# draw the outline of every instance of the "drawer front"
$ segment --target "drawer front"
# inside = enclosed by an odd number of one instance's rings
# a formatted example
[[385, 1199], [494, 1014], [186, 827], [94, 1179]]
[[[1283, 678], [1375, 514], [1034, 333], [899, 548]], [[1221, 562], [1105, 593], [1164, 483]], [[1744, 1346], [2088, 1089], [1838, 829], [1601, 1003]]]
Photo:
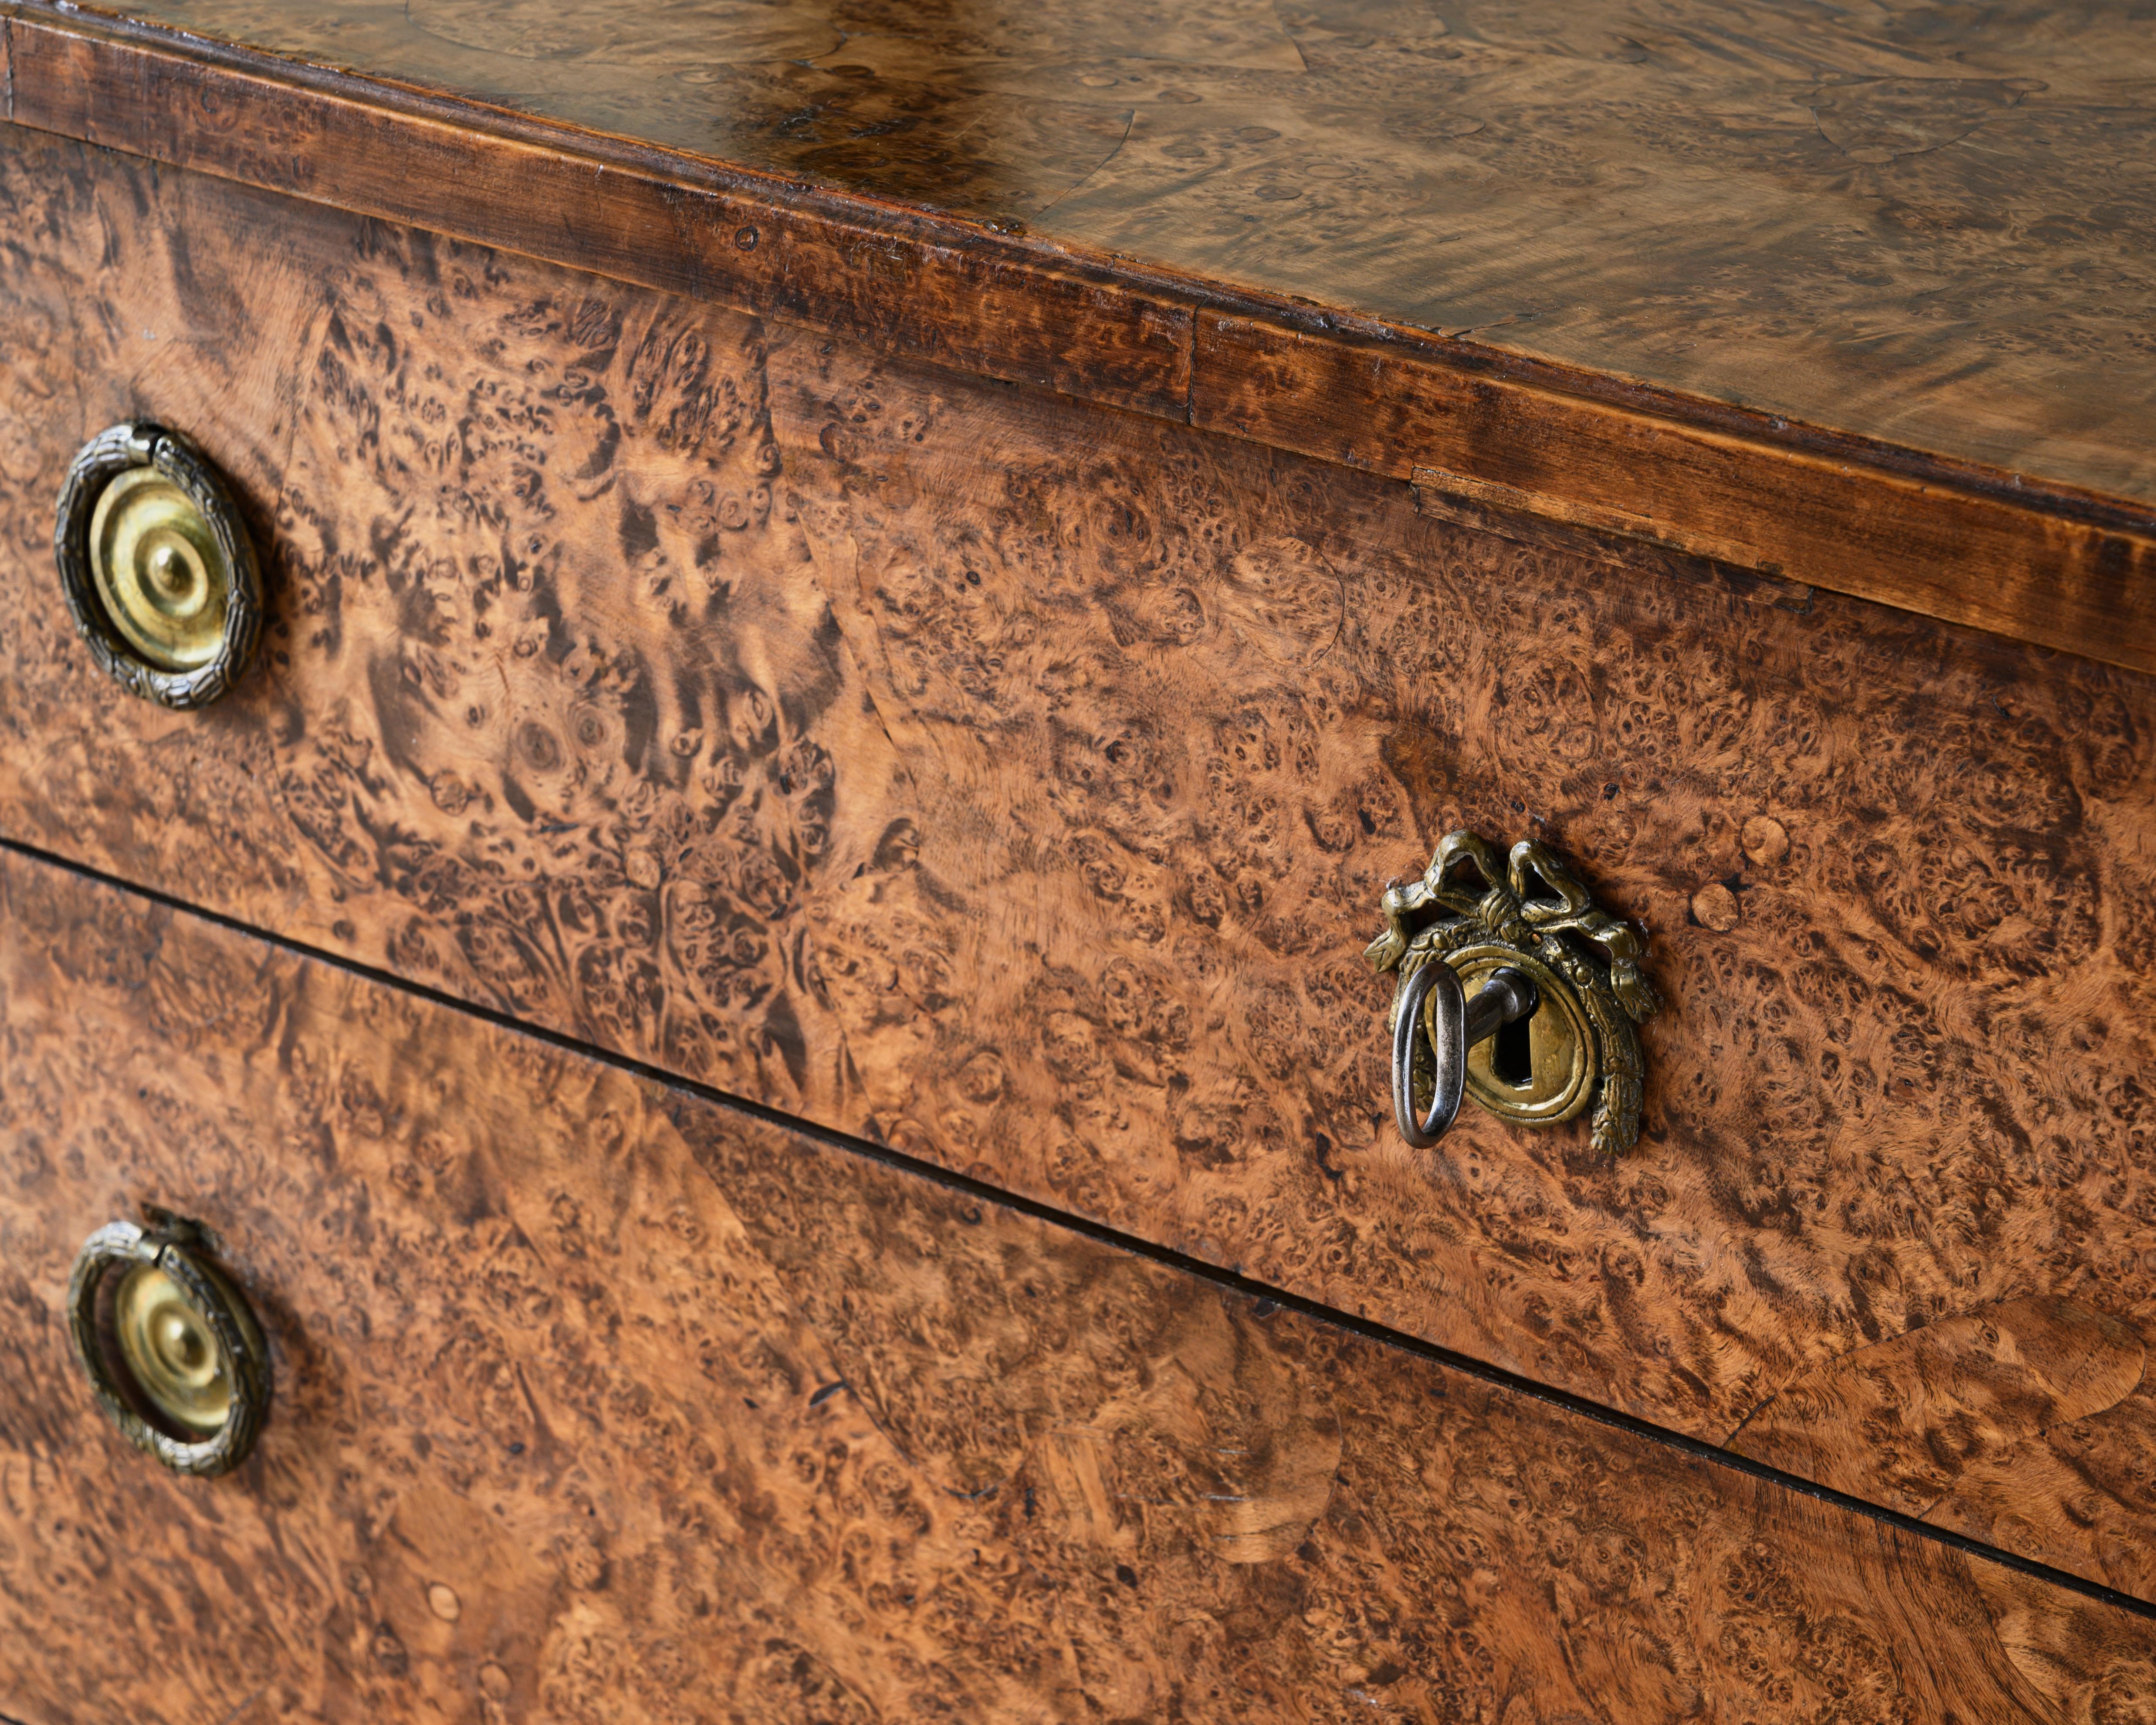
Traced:
[[[2072, 1717], [2156, 1684], [2156, 1622], [1652, 1440], [1596, 1423], [897, 1169], [40, 864], [0, 857], [0, 1268], [8, 1368], [0, 1413], [0, 1712], [33, 1725], [140, 1718], [966, 1719], [1530, 1719]], [[273, 1395], [256, 1450], [222, 1480], [166, 1475], [103, 1420], [69, 1358], [62, 1317], [71, 1258], [89, 1230], [148, 1201], [206, 1224], [268, 1335]]]
[[[1793, 589], [1704, 586], [1465, 526], [1354, 472], [914, 369], [736, 316], [19, 135], [7, 142], [8, 231], [41, 237], [7, 278], [8, 388], [28, 402], [0, 471], [8, 557], [0, 824], [12, 836], [759, 1101], [767, 1102], [2126, 1589], [2149, 1592], [2156, 1402], [2138, 1386], [2156, 1276], [2148, 1241], [2153, 688], [2145, 679]], [[1363, 961], [1386, 881], [1417, 872], [1453, 828], [1545, 840], [1650, 936], [1644, 1137], [1622, 1158], [1594, 1154], [1582, 1126], [1529, 1133], [1469, 1112], [1437, 1152], [1409, 1153], [1390, 1124], [1383, 983]], [[185, 716], [110, 698], [60, 615], [44, 545], [59, 480], [79, 439], [130, 413], [196, 430], [261, 514], [273, 613], [262, 666], [221, 706]]]

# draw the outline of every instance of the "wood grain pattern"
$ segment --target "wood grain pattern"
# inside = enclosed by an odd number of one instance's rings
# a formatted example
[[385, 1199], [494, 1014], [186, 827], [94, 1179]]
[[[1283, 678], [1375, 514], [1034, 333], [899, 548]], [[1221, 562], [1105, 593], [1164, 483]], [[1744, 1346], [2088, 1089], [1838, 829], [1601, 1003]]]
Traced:
[[1964, 1472], [1986, 1473], [1994, 1457], [2053, 1428], [2095, 1419], [2123, 1404], [2141, 1388], [2146, 1363], [2143, 1340], [2130, 1327], [2066, 1301], [2041, 1297], [2008, 1301], [1949, 1318], [1840, 1358], [1788, 1384], [1747, 1421], [1728, 1447], [1852, 1494], [1921, 1517], [1955, 1491]]
[[141, 0], [120, 12], [748, 168], [960, 216], [1024, 223], [1055, 243], [1401, 324], [2156, 503], [2144, 429], [2156, 406], [2156, 358], [2144, 315], [2156, 289], [2156, 164], [2147, 21], [2117, 0], [1962, 7], [1472, 0], [1445, 8], [1314, 0], [1290, 8], [1201, 0], [1127, 5], [894, 7], [884, 0], [814, 0], [778, 8], [726, 0], [675, 0], [625, 32], [608, 10], [530, 0]]
[[[747, 146], [732, 162], [607, 136], [114, 20], [94, 28], [79, 8], [23, 3], [0, 18], [8, 116], [18, 122], [814, 326], [1004, 379], [1025, 381], [1404, 477], [1427, 468], [1537, 510], [2113, 662], [2156, 669], [2156, 610], [2147, 603], [2156, 526], [2138, 443], [2123, 433], [2124, 456], [2086, 470], [2020, 421], [1996, 448], [1955, 441], [1986, 416], [1956, 394], [2017, 348], [2005, 336], [1971, 336], [1984, 359], [1923, 363], [1871, 328], [1789, 357], [1791, 377], [1840, 379], [1829, 414], [1747, 394], [1673, 393], [1610, 353], [1586, 362], [1491, 344], [1491, 329], [1562, 326], [1554, 316], [1420, 328], [1214, 266], [1151, 266], [1146, 247], [1098, 246], [906, 201], [907, 184], [849, 177], [843, 161], [874, 156], [911, 173], [1019, 187], [1097, 157], [1101, 139], [1037, 92], [1007, 106], [1016, 131], [999, 131], [996, 96], [850, 102], [827, 81], [800, 106], [793, 66], [752, 68], [732, 110], [779, 137], [823, 138], [837, 176]], [[2095, 402], [2138, 423], [2130, 380], [2139, 326], [2108, 287], [2083, 319], [2055, 318], [2101, 373], [2052, 408], [2044, 387], [2077, 373], [2051, 347], [2027, 374], [2011, 364], [1999, 410], [2061, 423]], [[1245, 237], [1267, 233], [1234, 185], [1261, 126], [1231, 129], [1203, 98], [1166, 105], [1227, 140], [1222, 162], [1207, 143], [1172, 177], [1210, 199], [1230, 187], [1231, 224]], [[421, 29], [432, 79], [495, 95], [485, 65], [544, 66], [575, 88], [588, 63], [579, 49], [523, 60], [450, 44]], [[414, 28], [405, 15], [341, 8], [330, 28], [341, 55], [370, 44], [392, 64]], [[1270, 216], [1332, 209], [1342, 188], [1322, 183], [1309, 198], [1274, 177], [1256, 187]], [[1728, 315], [1691, 305], [1671, 351], [1735, 355], [1743, 341], [1694, 337]], [[1896, 389], [1953, 399], [1935, 425], [1900, 408], [1875, 421], [1859, 405]], [[1736, 325], [1774, 342], [1811, 326], [1780, 307]], [[1841, 361], [1890, 352], [1881, 381], [1840, 376]], [[1371, 246], [1296, 249], [1334, 270]], [[1469, 230], [1446, 236], [1441, 264], [1466, 261]], [[1653, 261], [1659, 293], [1677, 264], [1658, 239]], [[650, 67], [637, 65], [634, 101], [652, 110]], [[191, 3], [191, 26], [240, 18]], [[2026, 290], [2039, 264], [2015, 255], [2011, 280]], [[864, 64], [841, 81], [856, 95], [877, 75]], [[1523, 251], [1502, 224], [1491, 228], [1507, 259]], [[475, 37], [492, 14], [473, 11], [456, 29]], [[2043, 290], [2081, 293], [2082, 269]], [[733, 8], [716, 19], [725, 33], [750, 16]], [[1817, 211], [1820, 188], [1808, 184], [1795, 209]], [[535, 40], [585, 28], [550, 21]], [[2033, 339], [2015, 299], [2015, 340]], [[1690, 167], [1672, 184], [1706, 184]]]
[[[1625, 408], [1573, 405], [1552, 414], [1550, 398], [1506, 390], [1383, 347], [1313, 341], [1269, 320], [1199, 314], [1199, 352], [1234, 361], [1194, 367], [1193, 420], [1273, 446], [1413, 480], [1428, 488], [1655, 547], [1863, 596], [1922, 614], [2072, 650], [2112, 634], [2121, 643], [2089, 656], [2147, 670], [2156, 664], [2138, 644], [2137, 595], [2156, 577], [2156, 537], [2052, 525], [2036, 544], [2027, 511], [2005, 497], [1948, 499], [1928, 478], [1885, 475], [1826, 454], [1789, 452], [1768, 472], [1743, 439], [1645, 418]], [[1515, 426], [1544, 427], [1562, 418], [1562, 439], [1516, 434]], [[1835, 572], [1859, 565], [1868, 572], [1858, 582]]]
[[[0, 860], [0, 1121], [7, 1399], [0, 1411], [0, 1697], [28, 1725], [432, 1717], [474, 1720], [1404, 1720], [2117, 1721], [2156, 1701], [2156, 1625], [1537, 1402], [324, 966], [10, 856]], [[146, 1199], [185, 1209], [213, 1226], [271, 1337], [278, 1393], [259, 1451], [227, 1481], [160, 1475], [104, 1426], [68, 1358], [57, 1307], [79, 1238]]]
[[2133, 1394], [2112, 1407], [2029, 1432], [2010, 1446], [1978, 1454], [1959, 1469], [1951, 1490], [1927, 1512], [1925, 1520], [1979, 1539], [2003, 1544], [2042, 1561], [2047, 1553], [2082, 1553], [2069, 1565], [2144, 1599], [2156, 1594], [2156, 1563], [2144, 1531], [2156, 1497], [2156, 1389], [2145, 1378]]
[[[896, 434], [951, 415], [955, 392], [864, 363], [855, 381], [804, 390], [803, 423], [874, 399], [894, 429], [844, 446], [845, 509], [809, 516], [836, 614], [924, 793], [923, 831], [968, 836], [921, 852], [938, 886], [1002, 912], [1001, 927], [947, 937], [942, 973], [968, 978], [967, 1024], [1040, 1026], [1034, 1074], [995, 1043], [1005, 1098], [961, 1141], [1007, 1179], [1021, 1134], [1042, 1139], [1027, 1185], [1097, 1213], [1178, 1220], [1177, 1243], [1508, 1363], [1717, 1438], [1809, 1372], [2003, 1301], [2071, 1298], [2090, 1318], [2030, 1379], [1993, 1378], [1994, 1395], [2033, 1404], [2051, 1375], [2089, 1371], [2123, 1397], [2149, 1317], [2142, 1252], [2148, 905], [2140, 841], [2151, 820], [2146, 685], [1912, 631], [1819, 596], [1808, 614], [1648, 578], [1596, 591], [1570, 557], [1512, 551], [1276, 459], [1263, 465], [1141, 434], [1120, 457], [1067, 421], [983, 408], [993, 476], [950, 440]], [[1378, 997], [1348, 957], [1383, 878], [1419, 865], [1438, 834], [1459, 825], [1547, 837], [1652, 931], [1668, 1016], [1650, 1025], [1647, 1152], [1611, 1168], [1570, 1137], [1509, 1134], [1477, 1117], [1450, 1153], [1418, 1167], [1384, 1120]], [[1995, 1504], [2026, 1484], [2047, 1545], [2093, 1573], [2146, 1577], [2119, 1540], [2118, 1491], [2092, 1522], [2051, 1460], [2021, 1476], [2002, 1461]], [[962, 1087], [921, 1085], [894, 1014], [883, 1058], [862, 1059], [867, 1014], [847, 1028], [860, 1068], [894, 1075], [870, 1118], [903, 1143], [948, 1143]], [[1854, 1420], [1799, 1470], [1892, 1496], [1883, 1435]], [[2102, 1414], [2102, 1401], [2003, 1426], [2001, 1451], [2049, 1457], [2048, 1421]], [[1949, 1375], [1986, 1371], [1979, 1328], [1962, 1322], [1931, 1337]], [[1908, 1442], [1952, 1450], [1964, 1411], [1944, 1399], [1911, 1421]], [[2119, 1419], [2108, 1471], [2121, 1483], [2152, 1465], [2143, 1426]], [[788, 471], [803, 478], [816, 454], [803, 436]], [[1995, 1507], [1982, 1525], [2020, 1538]]]
[[[1718, 1443], [1807, 1373], [2003, 1301], [2055, 1298], [2148, 1335], [2156, 1281], [2142, 1237], [2149, 1181], [2151, 690], [2145, 680], [1832, 599], [1702, 585], [1460, 527], [1368, 475], [886, 362], [870, 352], [413, 233], [318, 213], [291, 226], [296, 280], [215, 270], [251, 194], [54, 144], [22, 144], [4, 180], [13, 230], [96, 236], [44, 251], [0, 375], [81, 380], [25, 431], [0, 490], [11, 633], [0, 639], [0, 827], [13, 836], [940, 1163]], [[1613, 1165], [1571, 1133], [1512, 1135], [1476, 1116], [1435, 1159], [1406, 1153], [1386, 1123], [1383, 991], [1361, 962], [1382, 888], [1458, 824], [1547, 838], [1655, 938], [1645, 1143]], [[105, 332], [166, 326], [177, 295], [243, 317], [306, 379], [277, 481], [272, 652], [255, 682], [193, 721], [112, 703], [67, 635], [43, 560], [49, 499], [80, 433], [131, 413], [215, 427], [218, 378], [193, 364], [116, 368]], [[2145, 1588], [2150, 1429], [2128, 1402], [2002, 1425], [1950, 1512], [2077, 1572]], [[1869, 1477], [1861, 1420], [1808, 1466]], [[1953, 1436], [1947, 1399], [1899, 1434], [1915, 1453]], [[170, 264], [176, 232], [197, 237], [182, 288]]]

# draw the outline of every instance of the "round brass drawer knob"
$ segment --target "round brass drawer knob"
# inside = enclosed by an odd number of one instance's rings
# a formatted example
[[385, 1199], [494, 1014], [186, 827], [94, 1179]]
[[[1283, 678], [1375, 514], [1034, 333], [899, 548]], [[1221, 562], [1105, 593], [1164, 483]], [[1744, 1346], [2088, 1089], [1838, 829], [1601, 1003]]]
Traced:
[[100, 666], [133, 693], [176, 710], [199, 707], [223, 696], [243, 671], [259, 638], [263, 607], [262, 584], [252, 544], [229, 490], [213, 465], [183, 436], [152, 424], [128, 423], [113, 427], [90, 442], [74, 459], [59, 497], [54, 554], [72, 619]]
[[126, 1221], [110, 1224], [91, 1235], [76, 1259], [68, 1295], [73, 1348], [101, 1407], [129, 1440], [175, 1472], [199, 1476], [219, 1476], [239, 1464], [250, 1450], [267, 1412], [270, 1379], [267, 1352], [259, 1327], [244, 1298], [203, 1255], [199, 1230], [178, 1219], [164, 1219], [148, 1230]]

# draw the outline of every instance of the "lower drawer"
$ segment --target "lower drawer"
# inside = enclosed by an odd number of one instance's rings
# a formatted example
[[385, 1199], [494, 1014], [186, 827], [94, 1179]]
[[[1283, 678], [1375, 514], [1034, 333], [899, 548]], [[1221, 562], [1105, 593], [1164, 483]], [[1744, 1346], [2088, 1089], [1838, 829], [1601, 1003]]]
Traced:
[[[1042, 1720], [2112, 1719], [2156, 1686], [2156, 1624], [2118, 1604], [1541, 1401], [834, 1145], [12, 854], [0, 856], [0, 1712], [28, 1725], [129, 1719]], [[217, 1481], [165, 1475], [101, 1420], [70, 1356], [61, 1308], [78, 1243], [148, 1201], [201, 1219], [263, 1322], [274, 1364], [270, 1419], [251, 1458]]]

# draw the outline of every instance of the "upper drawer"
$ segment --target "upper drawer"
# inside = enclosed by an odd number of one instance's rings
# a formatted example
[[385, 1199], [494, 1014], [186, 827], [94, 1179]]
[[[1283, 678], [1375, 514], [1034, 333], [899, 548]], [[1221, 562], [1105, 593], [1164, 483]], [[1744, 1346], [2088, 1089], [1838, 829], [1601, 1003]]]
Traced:
[[[0, 475], [8, 558], [0, 818], [12, 836], [947, 1166], [2056, 1563], [2145, 1591], [2156, 1403], [2138, 1389], [2156, 1265], [2147, 1247], [2153, 687], [2144, 679], [1820, 595], [1707, 587], [1467, 529], [1354, 472], [873, 359], [773, 326], [501, 255], [19, 136], [6, 144], [5, 429]], [[1522, 1132], [1470, 1113], [1434, 1154], [1401, 1145], [1387, 1104], [1387, 983], [1363, 963], [1386, 880], [1417, 872], [1453, 827], [1544, 839], [1650, 937], [1645, 1135], [1616, 1160], [1591, 1152], [1584, 1126]], [[272, 605], [264, 663], [234, 696], [192, 716], [116, 699], [70, 634], [44, 550], [59, 478], [81, 438], [131, 413], [194, 432], [260, 511]]]

